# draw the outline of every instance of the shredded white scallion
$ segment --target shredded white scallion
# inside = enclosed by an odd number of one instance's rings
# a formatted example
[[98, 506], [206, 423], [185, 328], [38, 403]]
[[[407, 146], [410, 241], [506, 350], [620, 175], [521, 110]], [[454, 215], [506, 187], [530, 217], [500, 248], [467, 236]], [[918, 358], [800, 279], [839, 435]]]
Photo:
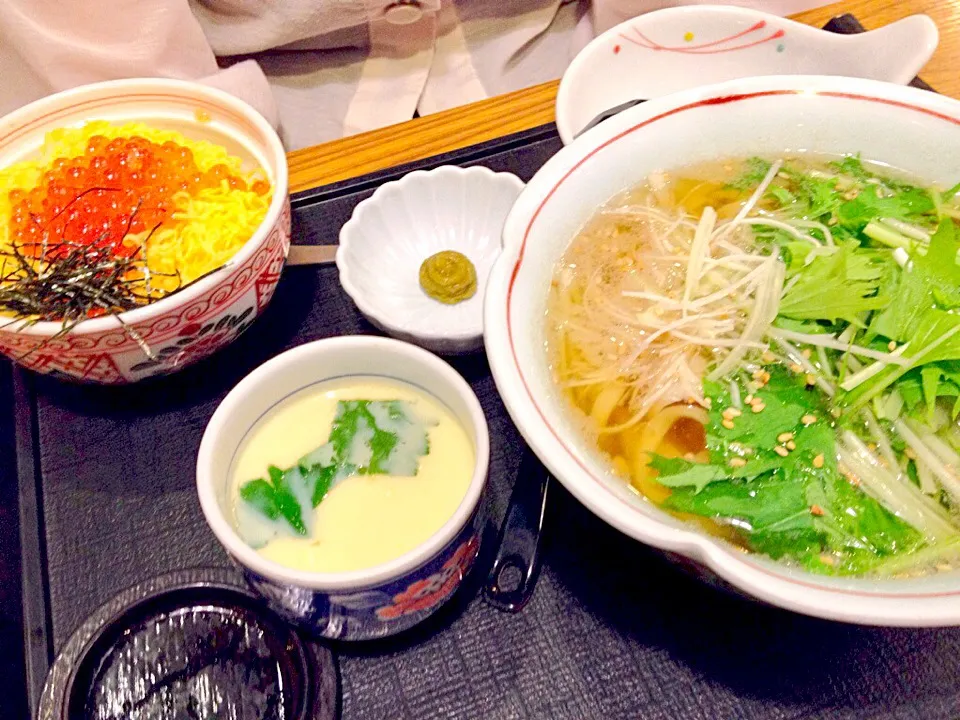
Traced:
[[766, 175], [740, 210], [731, 222], [720, 231], [719, 238], [725, 237], [737, 227], [744, 218], [748, 215], [763, 196], [771, 183], [772, 183], [783, 164], [783, 160], [777, 160], [771, 164], [771, 166]]
[[885, 364], [894, 364], [907, 367], [911, 362], [909, 359], [901, 357], [907, 344], [905, 344], [893, 352], [883, 352], [852, 344], [842, 342], [830, 334], [806, 334], [779, 328], [775, 328], [770, 333], [776, 337], [804, 344], [838, 350], [877, 360]]
[[851, 431], [847, 430], [842, 434], [843, 442], [838, 445], [838, 457], [841, 467], [853, 475], [863, 489], [889, 511], [911, 525], [931, 540], [942, 541], [958, 534], [958, 528], [942, 508], [925, 495], [896, 468], [887, 470], [874, 453]]
[[894, 422], [894, 427], [903, 440], [907, 443], [916, 455], [918, 460], [923, 461], [948, 493], [956, 500], [960, 500], [960, 479], [957, 475], [956, 470], [945, 464], [927, 444], [929, 433], [924, 433], [923, 440], [902, 418]]

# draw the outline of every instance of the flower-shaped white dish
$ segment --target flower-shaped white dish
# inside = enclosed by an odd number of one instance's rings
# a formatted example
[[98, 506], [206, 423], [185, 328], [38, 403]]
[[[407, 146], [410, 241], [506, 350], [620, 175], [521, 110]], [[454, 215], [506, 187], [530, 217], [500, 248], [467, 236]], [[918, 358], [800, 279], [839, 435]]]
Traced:
[[597, 115], [631, 100], [655, 98], [689, 88], [751, 76], [799, 74], [840, 75], [907, 84], [931, 57], [939, 42], [936, 24], [926, 15], [914, 15], [862, 34], [842, 35], [748, 8], [713, 5], [699, 5], [664, 9], [637, 16], [614, 27], [595, 38], [575, 58], [562, 77], [556, 100], [556, 121], [560, 137], [566, 145]]
[[[416, 171], [378, 188], [371, 197], [358, 204], [350, 220], [341, 229], [336, 259], [341, 285], [367, 319], [386, 333], [442, 354], [462, 354], [481, 348], [483, 340], [483, 297], [489, 272], [500, 252], [503, 222], [525, 184], [511, 173], [496, 173], [484, 167], [443, 166], [430, 171]], [[471, 298], [451, 306], [429, 297], [420, 286], [419, 273], [423, 260], [446, 249], [461, 252], [475, 265], [478, 288]]]

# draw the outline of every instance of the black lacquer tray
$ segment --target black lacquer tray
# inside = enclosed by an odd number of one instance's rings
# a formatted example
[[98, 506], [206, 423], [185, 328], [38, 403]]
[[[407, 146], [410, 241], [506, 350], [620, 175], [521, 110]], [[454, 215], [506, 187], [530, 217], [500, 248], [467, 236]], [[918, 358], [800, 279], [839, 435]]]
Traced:
[[[503, 614], [483, 602], [478, 590], [489, 556], [457, 598], [421, 627], [386, 642], [338, 646], [343, 718], [547, 718], [650, 718], [677, 720], [837, 718], [951, 720], [960, 719], [960, 629], [914, 630], [863, 628], [811, 619], [728, 596], [703, 585], [592, 516], [557, 484], [549, 501], [542, 572], [534, 598], [520, 614]], [[317, 338], [356, 333], [375, 334], [339, 287], [335, 266], [287, 268], [269, 310], [234, 345], [180, 374], [124, 388], [77, 387], [2, 366], [0, 376], [0, 650], [0, 718], [20, 718], [35, 710], [50, 663], [89, 616], [123, 589], [165, 573], [202, 566], [232, 567], [202, 518], [194, 487], [194, 459], [205, 424], [221, 399], [249, 370], [285, 349]], [[551, 125], [422, 162], [303, 193], [294, 199], [294, 243], [332, 244], [355, 205], [381, 184], [413, 169], [448, 164], [480, 164], [528, 179], [561, 145]], [[491, 431], [490, 505], [498, 522], [503, 516], [524, 445], [498, 397], [483, 354], [452, 360], [480, 397]]]

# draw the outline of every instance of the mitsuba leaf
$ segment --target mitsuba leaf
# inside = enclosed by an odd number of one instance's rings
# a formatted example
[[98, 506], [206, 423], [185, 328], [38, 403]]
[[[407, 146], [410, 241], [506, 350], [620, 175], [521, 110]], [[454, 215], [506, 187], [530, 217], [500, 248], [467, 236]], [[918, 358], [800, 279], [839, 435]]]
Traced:
[[937, 362], [960, 360], [960, 316], [936, 309], [928, 309], [920, 317], [909, 341], [909, 346], [902, 356], [913, 363], [909, 365], [903, 366], [890, 364], [876, 375], [837, 399], [842, 404], [854, 410], [861, 407], [913, 369]]
[[891, 254], [860, 248], [851, 242], [838, 248], [832, 254], [816, 256], [811, 263], [797, 272], [798, 278], [782, 298], [778, 315], [794, 319], [859, 322], [858, 316], [863, 312], [885, 308], [889, 299], [876, 294], [886, 271], [886, 264], [892, 262]]
[[751, 157], [744, 163], [744, 170], [740, 176], [728, 184], [729, 188], [746, 191], [756, 188], [765, 177], [769, 171], [771, 166], [770, 162], [758, 157]]
[[727, 478], [728, 474], [723, 468], [710, 464], [697, 463], [680, 458], [669, 458], [658, 455], [653, 455], [648, 465], [658, 472], [658, 481], [665, 486], [672, 487], [691, 486], [697, 494], [710, 483]]
[[839, 172], [857, 179], [865, 181], [874, 176], [865, 169], [859, 154], [845, 156], [840, 160], [829, 163], [829, 166]]
[[301, 506], [290, 483], [291, 479], [280, 469], [271, 465], [268, 469], [268, 479], [258, 479], [245, 484], [240, 488], [239, 493], [242, 500], [271, 520], [284, 518], [294, 531], [300, 535], [305, 535], [307, 531], [303, 521]]
[[275, 489], [269, 481], [259, 479], [247, 483], [239, 489], [241, 498], [271, 520], [279, 519], [280, 509], [276, 499]]
[[909, 186], [901, 186], [891, 194], [881, 194], [881, 186], [874, 184], [867, 184], [862, 186], [855, 198], [843, 202], [837, 209], [837, 217], [840, 225], [859, 232], [874, 218], [892, 218], [906, 221], [910, 221], [936, 210], [932, 199], [926, 190]]
[[945, 217], [932, 237], [926, 255], [915, 254], [907, 268], [898, 275], [895, 289], [891, 294], [889, 306], [871, 322], [871, 331], [899, 342], [907, 342], [912, 338], [927, 310], [938, 307], [945, 310], [960, 307], [960, 268], [955, 261], [958, 249], [956, 226], [951, 219]]
[[[678, 458], [653, 457], [652, 466], [658, 473], [657, 481], [672, 489], [663, 506], [674, 512], [701, 516], [736, 529], [750, 549], [777, 559], [785, 558], [816, 572], [839, 574], [861, 572], [893, 552], [922, 543], [919, 534], [854, 487], [840, 474], [836, 464], [835, 432], [820, 392], [807, 387], [803, 377], [777, 365], [768, 368], [771, 380], [755, 394], [765, 403], [761, 413], [745, 412], [724, 427], [724, 411], [733, 406], [729, 383], [705, 383], [705, 390], [711, 401], [707, 431], [709, 463], [701, 464]], [[785, 453], [784, 433], [791, 433], [793, 448], [783, 456], [773, 450], [778, 446]], [[804, 425], [804, 417], [817, 419]]]
[[822, 534], [815, 525], [815, 518], [811, 513], [803, 486], [784, 473], [772, 472], [751, 480], [729, 480], [712, 484], [699, 493], [685, 488], [673, 491], [663, 505], [674, 511], [713, 518], [742, 530], [754, 550], [778, 559], [786, 555], [806, 554], [821, 549]]

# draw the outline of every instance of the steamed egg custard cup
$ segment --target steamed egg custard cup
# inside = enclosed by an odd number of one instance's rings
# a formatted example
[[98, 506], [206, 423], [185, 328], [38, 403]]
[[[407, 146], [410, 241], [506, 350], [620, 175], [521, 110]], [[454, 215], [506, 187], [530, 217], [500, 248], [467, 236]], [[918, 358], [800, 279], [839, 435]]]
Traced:
[[[315, 341], [284, 352], [253, 371], [228, 394], [211, 418], [202, 439], [197, 462], [197, 484], [201, 508], [211, 529], [252, 586], [275, 612], [322, 638], [360, 640], [389, 636], [410, 628], [432, 614], [453, 595], [473, 565], [479, 551], [484, 520], [480, 502], [487, 475], [489, 456], [489, 439], [486, 421], [478, 400], [466, 381], [450, 366], [432, 353], [399, 340], [364, 336], [352, 336]], [[295, 569], [265, 558], [242, 539], [233, 525], [234, 465], [243, 440], [266, 414], [287, 398], [325, 382], [352, 378], [374, 379], [406, 385], [425, 394], [443, 406], [463, 428], [473, 448], [475, 461], [464, 498], [439, 530], [420, 545], [398, 557], [366, 569], [337, 572], [312, 572]], [[322, 443], [325, 430], [318, 423], [317, 433]]]
[[737, 80], [654, 99], [617, 115], [580, 137], [548, 161], [527, 185], [505, 223], [503, 253], [492, 270], [485, 301], [485, 345], [498, 392], [525, 439], [549, 470], [580, 502], [606, 522], [635, 539], [693, 562], [704, 572], [750, 596], [793, 611], [846, 622], [896, 626], [960, 626], [960, 573], [956, 569], [910, 578], [843, 577], [819, 575], [743, 551], [672, 516], [635, 492], [580, 430], [573, 413], [553, 381], [545, 348], [547, 299], [555, 267], [573, 238], [604, 203], [625, 189], [637, 186], [654, 172], [678, 170], [705, 162], [758, 156], [772, 158], [813, 153], [835, 157], [860, 153], [865, 160], [881, 163], [941, 187], [951, 187], [957, 179], [960, 144], [960, 102], [935, 93], [874, 81], [839, 77], [785, 76]]

